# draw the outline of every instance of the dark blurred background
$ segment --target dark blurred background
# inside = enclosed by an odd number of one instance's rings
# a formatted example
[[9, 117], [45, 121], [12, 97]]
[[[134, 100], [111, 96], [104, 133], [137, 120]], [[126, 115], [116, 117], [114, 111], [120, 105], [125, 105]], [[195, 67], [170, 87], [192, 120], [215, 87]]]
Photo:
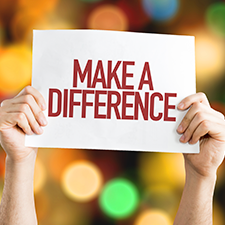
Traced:
[[[201, 0], [195, 1], [183, 0], [69, 0], [0, 0], [0, 103], [3, 99], [15, 96], [20, 90], [31, 82], [32, 54], [32, 29], [97, 29], [187, 35], [194, 35], [196, 39], [196, 57], [197, 91], [205, 92], [208, 97], [212, 107], [225, 114], [225, 1], [213, 0]], [[172, 225], [179, 203], [185, 179], [182, 154], [107, 151], [70, 149], [39, 149], [35, 172], [34, 188], [39, 225], [160, 225]], [[214, 202], [214, 225], [225, 225], [225, 169], [223, 164], [219, 170]], [[4, 151], [0, 148], [0, 196], [2, 192], [4, 177]]]

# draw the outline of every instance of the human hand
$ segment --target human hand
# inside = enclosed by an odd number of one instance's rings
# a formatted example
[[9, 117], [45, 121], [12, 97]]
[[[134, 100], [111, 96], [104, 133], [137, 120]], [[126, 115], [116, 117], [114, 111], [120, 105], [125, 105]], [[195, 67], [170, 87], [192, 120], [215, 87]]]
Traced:
[[200, 154], [184, 154], [185, 162], [186, 172], [189, 171], [194, 174], [201, 177], [208, 177], [215, 176], [218, 168], [223, 161], [224, 157], [225, 147], [225, 124], [224, 115], [216, 111], [211, 108], [206, 96], [202, 93], [199, 93], [189, 96], [182, 100], [178, 106], [178, 110], [185, 110], [190, 108], [181, 122], [177, 129], [178, 133], [183, 134], [179, 140], [183, 143], [196, 144], [199, 140], [200, 146]]
[[43, 97], [37, 90], [30, 86], [26, 86], [15, 98], [3, 101], [0, 108], [0, 142], [8, 157], [14, 162], [21, 162], [25, 161], [32, 155], [36, 156], [37, 152], [37, 148], [25, 147], [25, 134], [31, 135], [35, 133], [38, 134], [42, 134], [43, 132], [41, 126], [47, 126], [47, 121], [42, 111], [46, 109], [45, 101]]

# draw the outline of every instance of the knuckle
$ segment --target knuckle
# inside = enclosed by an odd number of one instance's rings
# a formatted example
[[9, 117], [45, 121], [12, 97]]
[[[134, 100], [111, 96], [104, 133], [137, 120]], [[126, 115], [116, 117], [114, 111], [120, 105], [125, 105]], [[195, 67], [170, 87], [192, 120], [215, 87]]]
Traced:
[[25, 116], [24, 113], [18, 113], [17, 119], [19, 120], [17, 121], [21, 121], [24, 120]]
[[25, 103], [20, 106], [20, 110], [24, 112], [29, 110], [29, 108], [28, 104]]
[[202, 98], [207, 98], [205, 94], [205, 93], [202, 92], [198, 92], [198, 95]]
[[201, 125], [202, 125], [203, 129], [207, 129], [209, 126], [209, 122], [205, 120], [206, 121], [203, 121]]
[[204, 118], [205, 117], [203, 112], [198, 112], [196, 115], [197, 120], [202, 121]]
[[30, 103], [31, 102], [33, 98], [31, 94], [28, 94], [24, 96], [24, 98], [25, 102]]
[[24, 89], [25, 94], [26, 93], [30, 93], [31, 92], [31, 88], [33, 87], [30, 86], [26, 86]]
[[193, 105], [196, 111], [200, 111], [202, 108], [202, 104], [199, 102], [195, 102]]

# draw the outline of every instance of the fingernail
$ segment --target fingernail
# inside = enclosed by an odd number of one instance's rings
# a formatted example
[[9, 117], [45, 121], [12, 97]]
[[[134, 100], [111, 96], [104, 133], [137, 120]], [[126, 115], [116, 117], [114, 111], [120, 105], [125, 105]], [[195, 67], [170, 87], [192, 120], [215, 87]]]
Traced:
[[43, 129], [41, 127], [37, 127], [39, 128], [37, 129], [39, 134], [43, 133]]
[[183, 107], [184, 109], [184, 104], [182, 102], [178, 104], [178, 108], [182, 109]]
[[41, 126], [42, 125], [44, 126], [47, 125], [47, 121], [45, 117], [46, 116], [42, 116], [40, 119]]
[[180, 139], [180, 141], [184, 141], [185, 137], [183, 134]]

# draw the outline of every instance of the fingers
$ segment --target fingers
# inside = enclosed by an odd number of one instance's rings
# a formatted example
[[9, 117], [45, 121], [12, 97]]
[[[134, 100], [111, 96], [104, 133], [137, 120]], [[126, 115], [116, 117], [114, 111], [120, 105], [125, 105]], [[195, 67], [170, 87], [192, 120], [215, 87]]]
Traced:
[[193, 134], [192, 138], [189, 143], [192, 144], [193, 144], [197, 143], [200, 138], [207, 134], [214, 137], [216, 139], [220, 141], [224, 141], [225, 140], [220, 138], [223, 136], [219, 134], [221, 133], [217, 131], [224, 130], [224, 124], [215, 123], [211, 121], [206, 121], [206, 120], [202, 122], [201, 122]]
[[39, 107], [38, 107], [32, 110], [34, 111], [32, 112], [30, 105], [26, 103], [22, 103], [24, 104], [12, 104], [6, 108], [6, 112], [9, 113], [24, 113], [31, 128], [33, 132], [34, 132], [37, 134], [41, 134], [43, 131], [44, 130], [40, 127], [47, 125], [47, 122], [43, 113], [40, 109]]
[[26, 95], [32, 95], [39, 106], [42, 110], [45, 110], [46, 109], [46, 105], [45, 101], [43, 97], [40, 93], [40, 92], [36, 90], [36, 89], [31, 86], [28, 86], [24, 88], [16, 97]]
[[46, 107], [45, 101], [43, 97], [37, 90], [32, 87], [28, 86], [21, 91], [15, 98], [8, 100], [3, 101], [1, 105], [0, 112], [1, 116], [0, 121], [0, 129], [4, 128], [3, 129], [17, 125], [27, 134], [35, 133], [40, 134], [44, 132], [41, 126], [47, 125], [47, 121], [42, 110], [44, 110]]
[[190, 144], [194, 144], [197, 143], [198, 140], [194, 139], [193, 138], [194, 135], [199, 126], [203, 123], [203, 124], [208, 121], [209, 121], [216, 124], [221, 122], [221, 119], [211, 114], [209, 114], [205, 112], [199, 111], [201, 112], [196, 113], [194, 117], [190, 123], [189, 123], [187, 128], [183, 134], [180, 139], [180, 141], [184, 143], [189, 142]]
[[182, 100], [178, 105], [178, 109], [180, 110], [184, 110], [188, 108], [194, 103], [201, 103], [205, 105], [210, 106], [210, 105], [207, 98], [205, 94], [200, 92], [201, 93], [194, 94], [187, 97]]
[[[25, 108], [28, 106], [29, 106], [33, 113], [35, 118], [38, 122], [39, 124], [43, 126], [47, 125], [47, 122], [45, 117], [42, 111], [38, 105], [34, 98], [31, 94], [29, 94], [25, 95], [19, 96], [13, 99], [4, 101], [2, 104], [3, 107], [7, 107], [7, 111], [10, 112], [17, 112], [17, 111], [22, 112], [29, 111]], [[19, 106], [15, 106], [16, 104], [20, 104]]]
[[25, 133], [29, 135], [32, 135], [33, 133], [31, 129], [25, 114], [21, 112], [17, 112], [15, 113], [7, 113], [1, 114], [1, 120], [5, 121], [3, 122], [5, 123], [0, 123], [0, 128], [9, 127], [13, 127], [17, 125], [21, 128], [24, 132]]
[[204, 117], [203, 113], [211, 114], [215, 117], [217, 118], [217, 117], [222, 119], [223, 117], [224, 116], [220, 113], [216, 111], [211, 108], [210, 107], [198, 102], [194, 102], [191, 107], [188, 112], [187, 112], [185, 116], [178, 127], [177, 131], [180, 133], [182, 133], [186, 130], [193, 119], [196, 115], [197, 113], [198, 115], [196, 116], [201, 118], [199, 119], [203, 119]]
[[[213, 124], [220, 124], [223, 126], [223, 130], [224, 130], [225, 124], [224, 115], [221, 113], [216, 111], [211, 108], [207, 99], [205, 95], [201, 93], [197, 93], [199, 94], [192, 95], [188, 97], [181, 101], [182, 104], [179, 104], [178, 109], [180, 109], [184, 110], [190, 107], [190, 108], [181, 122], [178, 127], [177, 130], [178, 133], [183, 134], [179, 140], [183, 143], [189, 142], [190, 144], [194, 144], [198, 142], [199, 139], [208, 133], [211, 137], [216, 138], [214, 137], [218, 138], [218, 133], [223, 134], [222, 130], [218, 132], [213, 132], [214, 129]], [[182, 106], [183, 103], [183, 108]]]

